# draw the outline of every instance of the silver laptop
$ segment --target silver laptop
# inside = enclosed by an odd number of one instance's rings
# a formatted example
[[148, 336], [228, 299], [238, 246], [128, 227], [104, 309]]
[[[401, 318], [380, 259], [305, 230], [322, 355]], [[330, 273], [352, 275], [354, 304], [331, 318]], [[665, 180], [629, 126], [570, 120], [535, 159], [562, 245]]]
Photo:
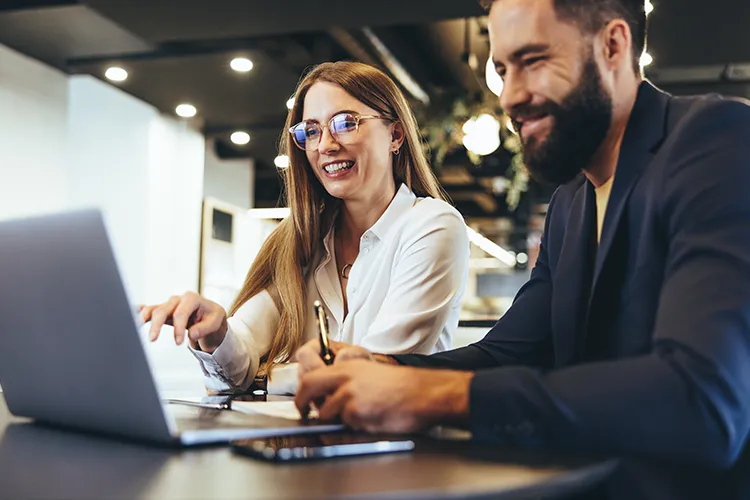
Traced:
[[137, 326], [133, 309], [128, 301], [100, 212], [95, 209], [4, 222], [0, 222], [0, 380], [8, 408], [13, 414], [49, 424], [161, 443], [204, 444], [244, 438], [340, 430], [340, 425], [321, 425], [263, 415], [250, 415], [230, 410], [219, 410], [167, 404], [160, 399]]

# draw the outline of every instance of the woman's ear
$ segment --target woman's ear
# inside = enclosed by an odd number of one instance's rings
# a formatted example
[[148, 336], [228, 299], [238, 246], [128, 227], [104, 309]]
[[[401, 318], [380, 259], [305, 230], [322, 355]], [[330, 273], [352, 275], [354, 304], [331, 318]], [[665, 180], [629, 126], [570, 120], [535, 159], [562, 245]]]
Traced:
[[403, 126], [401, 122], [394, 122], [392, 126], [392, 133], [391, 150], [394, 151], [400, 150], [405, 140], [405, 131]]

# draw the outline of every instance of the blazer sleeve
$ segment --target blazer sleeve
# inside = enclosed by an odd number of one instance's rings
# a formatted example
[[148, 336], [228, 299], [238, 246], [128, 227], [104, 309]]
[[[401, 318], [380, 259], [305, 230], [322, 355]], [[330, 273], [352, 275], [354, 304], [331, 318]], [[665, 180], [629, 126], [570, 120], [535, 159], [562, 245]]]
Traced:
[[[482, 340], [466, 347], [429, 356], [419, 355], [404, 355], [394, 356], [399, 363], [414, 366], [455, 369], [471, 371], [484, 368], [515, 365], [527, 365], [541, 367], [550, 367], [553, 361], [551, 323], [552, 284], [547, 247], [547, 229], [542, 237], [539, 255], [528, 282], [519, 290], [510, 308]], [[548, 225], [555, 203], [554, 195], [548, 209], [546, 225]]]
[[470, 418], [475, 437], [527, 447], [545, 446], [580, 451], [601, 451], [630, 454], [647, 454], [659, 458], [688, 460], [716, 467], [730, 467], [741, 452], [750, 429], [750, 107], [731, 101], [705, 107], [687, 124], [671, 146], [664, 177], [661, 217], [670, 244], [654, 330], [652, 352], [638, 357], [586, 364], [547, 372], [521, 367], [497, 368], [478, 372], [470, 384]]
[[228, 321], [228, 329], [225, 339], [212, 354], [189, 348], [199, 362], [205, 377], [205, 383], [208, 388], [215, 391], [244, 391], [252, 384], [260, 362], [260, 357], [268, 351], [273, 337], [277, 330], [280, 314], [268, 291], [264, 291], [250, 298]]

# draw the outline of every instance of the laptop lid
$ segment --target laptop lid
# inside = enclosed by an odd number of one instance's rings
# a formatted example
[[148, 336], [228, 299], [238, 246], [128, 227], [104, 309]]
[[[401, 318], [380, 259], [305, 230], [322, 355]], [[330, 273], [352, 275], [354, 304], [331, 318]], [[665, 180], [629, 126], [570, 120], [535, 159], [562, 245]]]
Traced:
[[0, 378], [8, 408], [12, 413], [53, 424], [161, 442], [172, 442], [172, 421], [165, 415], [118, 269], [100, 212], [95, 209], [4, 222], [0, 223]]

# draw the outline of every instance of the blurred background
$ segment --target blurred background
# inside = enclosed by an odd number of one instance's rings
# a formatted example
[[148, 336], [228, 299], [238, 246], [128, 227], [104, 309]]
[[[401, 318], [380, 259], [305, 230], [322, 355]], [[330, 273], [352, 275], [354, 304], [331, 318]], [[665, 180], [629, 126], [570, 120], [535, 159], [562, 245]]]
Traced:
[[[232, 301], [260, 244], [285, 214], [280, 194], [280, 170], [289, 166], [277, 146], [296, 84], [305, 69], [325, 60], [357, 60], [382, 67], [402, 87], [415, 109], [439, 179], [468, 224], [472, 246], [471, 272], [457, 345], [476, 340], [503, 314], [533, 265], [552, 186], [537, 184], [526, 175], [514, 136], [496, 101], [503, 84], [488, 67], [487, 19], [475, 0], [408, 1], [260, 0], [7, 0], [0, 2], [0, 219], [93, 206], [103, 210], [127, 290], [134, 303], [158, 303], [173, 294], [194, 289], [227, 306]], [[650, 26], [649, 45], [641, 61], [647, 76], [657, 85], [678, 95], [714, 91], [737, 96], [750, 97], [750, 3], [745, 0], [646, 0]], [[196, 371], [194, 363], [166, 341], [153, 347], [166, 384], [180, 369]]]

